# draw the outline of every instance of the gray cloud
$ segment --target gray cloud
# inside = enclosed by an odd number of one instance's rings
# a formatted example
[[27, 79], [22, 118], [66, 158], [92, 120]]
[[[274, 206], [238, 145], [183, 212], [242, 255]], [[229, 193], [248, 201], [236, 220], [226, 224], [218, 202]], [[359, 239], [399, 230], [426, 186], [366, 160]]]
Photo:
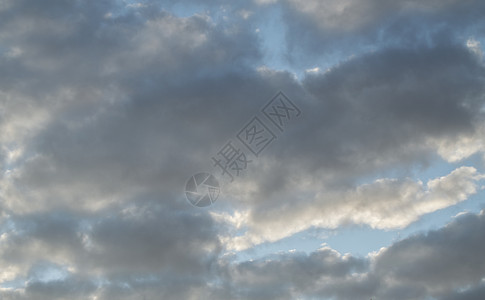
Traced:
[[[382, 253], [377, 260], [375, 269], [377, 274], [384, 277], [389, 276], [395, 278], [396, 285], [405, 285], [422, 286], [430, 295], [439, 295], [454, 288], [477, 284], [484, 276], [484, 266], [480, 257], [484, 246], [484, 241], [481, 234], [484, 224], [484, 216], [483, 212], [479, 215], [469, 214], [461, 217], [441, 230], [432, 232], [425, 235], [419, 235], [397, 243]], [[405, 249], [412, 250], [405, 254]]]
[[449, 295], [443, 298], [443, 299], [450, 300], [458, 299], [469, 300], [476, 300], [481, 299], [484, 297], [485, 293], [485, 289], [482, 283], [481, 285], [474, 287], [473, 287], [462, 292], [458, 292], [452, 293]]
[[[405, 227], [427, 213], [464, 201], [479, 190], [481, 174], [477, 166], [460, 166], [459, 161], [483, 150], [484, 69], [479, 42], [457, 34], [480, 33], [480, 23], [470, 25], [481, 16], [482, 4], [475, 2], [393, 2], [363, 1], [340, 11], [336, 2], [282, 2], [260, 8], [266, 13], [280, 4], [287, 27], [288, 59], [304, 70], [338, 47], [345, 53], [329, 68], [299, 79], [289, 72], [266, 68], [261, 38], [254, 30], [265, 21], [257, 3], [207, 1], [200, 6], [210, 11], [180, 18], [151, 1], [129, 6], [113, 1], [99, 3], [53, 0], [35, 4], [28, 1], [0, 1], [0, 296], [6, 299], [160, 299], [276, 299], [315, 298], [358, 299], [368, 297], [409, 299], [477, 297], [483, 293], [482, 239], [483, 215], [465, 215], [441, 230], [408, 238], [364, 259], [340, 254], [326, 246], [310, 254], [292, 252], [240, 263], [229, 253], [241, 236], [251, 236], [247, 245], [280, 239], [313, 226], [333, 228], [353, 223], [385, 229]], [[295, 120], [241, 178], [224, 190], [227, 196], [215, 210], [196, 210], [183, 200], [183, 183], [193, 173], [210, 168], [210, 157], [280, 89], [302, 108], [302, 118]], [[456, 163], [454, 171], [424, 183], [410, 176], [408, 168], [431, 165], [436, 155]], [[383, 42], [375, 37], [376, 31], [391, 39]], [[372, 51], [362, 54], [361, 45], [371, 45]], [[413, 18], [419, 20], [414, 27], [404, 29]], [[448, 23], [444, 30], [436, 30], [443, 19]], [[394, 179], [384, 174], [400, 169]], [[340, 60], [351, 53], [356, 57]], [[304, 8], [313, 3], [316, 9]]]
[[[426, 299], [430, 296], [439, 297], [450, 294], [443, 299], [453, 299], [459, 295], [472, 298], [483, 294], [479, 285], [485, 274], [485, 269], [481, 258], [485, 245], [482, 235], [485, 218], [483, 212], [479, 215], [467, 214], [459, 217], [444, 228], [424, 234], [416, 235], [398, 242], [374, 255], [365, 259], [357, 259], [350, 256], [343, 256], [327, 248], [322, 249], [307, 256], [296, 253], [282, 255], [276, 258], [243, 263], [230, 267], [232, 276], [224, 276], [234, 282], [243, 282], [242, 286], [250, 290], [252, 286], [259, 294], [247, 299], [260, 299], [261, 295], [270, 299], [294, 299], [298, 297], [348, 299], [358, 299], [374, 297], [378, 299]], [[453, 292], [457, 289], [475, 285], [479, 286], [463, 293]], [[279, 291], [279, 295], [269, 294], [270, 291]], [[271, 286], [274, 282], [276, 287]]]
[[327, 68], [338, 62], [353, 56], [378, 50], [383, 47], [413, 47], [417, 44], [425, 42], [433, 46], [437, 39], [449, 41], [466, 39], [471, 36], [481, 36], [483, 32], [483, 17], [485, 8], [480, 1], [433, 1], [384, 1], [376, 0], [354, 1], [307, 1], [290, 0], [279, 2], [282, 7], [283, 17], [287, 26], [286, 44], [287, 58], [289, 63], [297, 66], [302, 65], [312, 68], [316, 66]]
[[[461, 201], [467, 197], [438, 192], [435, 197], [417, 183], [387, 178], [381, 174], [387, 170], [401, 169], [400, 176], [407, 177], [412, 166], [427, 166], [437, 154], [444, 152], [441, 145], [450, 143], [451, 153], [457, 153], [456, 140], [473, 137], [478, 141], [483, 121], [483, 67], [471, 51], [462, 46], [445, 44], [438, 47], [413, 49], [388, 49], [350, 60], [325, 73], [309, 76], [302, 82], [313, 99], [303, 102], [302, 109], [305, 113], [305, 121], [288, 130], [265, 162], [244, 182], [239, 183], [230, 190], [247, 204], [246, 224], [250, 234], [242, 240], [260, 243], [270, 236], [274, 240], [313, 226], [334, 227], [348, 223], [367, 224], [381, 228], [398, 228], [408, 225], [421, 215], [452, 205], [449, 199]], [[356, 183], [359, 179], [373, 177], [382, 179], [372, 185], [362, 186]], [[472, 191], [450, 177], [454, 191]], [[432, 209], [426, 212], [414, 206], [428, 192], [423, 203]], [[477, 173], [472, 185], [483, 177]], [[407, 209], [402, 210], [404, 203], [413, 204]], [[372, 189], [368, 196], [362, 191]], [[463, 158], [475, 153], [470, 151]]]

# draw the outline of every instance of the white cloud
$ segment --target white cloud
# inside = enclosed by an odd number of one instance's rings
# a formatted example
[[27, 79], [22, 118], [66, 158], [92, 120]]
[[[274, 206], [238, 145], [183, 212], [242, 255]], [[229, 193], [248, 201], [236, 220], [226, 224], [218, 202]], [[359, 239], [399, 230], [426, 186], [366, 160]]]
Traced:
[[433, 147], [436, 147], [439, 155], [447, 161], [451, 163], [458, 162], [471, 156], [476, 153], [484, 152], [485, 146], [485, 125], [480, 123], [475, 129], [473, 133], [468, 133], [460, 135], [455, 139], [439, 139], [431, 140], [430, 143]]
[[466, 46], [481, 60], [483, 60], [483, 51], [480, 42], [473, 38], [469, 38], [466, 42]]
[[[400, 229], [406, 227], [424, 215], [450, 206], [465, 200], [471, 195], [475, 194], [479, 188], [478, 181], [485, 177], [472, 167], [459, 167], [448, 175], [430, 180], [425, 186], [421, 181], [414, 181], [408, 178], [400, 179], [379, 179], [372, 183], [361, 185], [349, 190], [339, 191], [323, 188], [313, 187], [315, 196], [314, 201], [304, 201], [298, 200], [291, 202], [286, 199], [280, 199], [285, 205], [265, 209], [263, 213], [253, 211], [245, 214], [238, 214], [237, 228], [244, 227], [248, 228], [244, 235], [225, 239], [228, 249], [240, 251], [267, 241], [272, 242], [276, 241], [312, 227], [333, 228], [348, 224], [368, 225], [372, 228], [383, 229]], [[298, 190], [285, 197], [289, 198], [296, 197], [304, 190]], [[230, 224], [234, 225], [234, 217], [226, 218]]]
[[320, 68], [318, 67], [313, 67], [315, 68], [306, 69], [305, 72], [308, 73], [315, 74], [313, 73], [318, 73], [320, 72]]

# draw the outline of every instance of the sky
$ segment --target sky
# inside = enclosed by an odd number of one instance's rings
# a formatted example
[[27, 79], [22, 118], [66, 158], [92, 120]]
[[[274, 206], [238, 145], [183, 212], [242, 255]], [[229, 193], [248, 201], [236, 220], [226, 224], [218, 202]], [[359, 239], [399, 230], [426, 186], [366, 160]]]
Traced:
[[0, 300], [45, 300], [248, 299], [351, 300], [356, 299], [477, 300], [485, 298], [485, 40], [485, 2], [478, 0], [246, 0], [158, 1], [0, 0]]

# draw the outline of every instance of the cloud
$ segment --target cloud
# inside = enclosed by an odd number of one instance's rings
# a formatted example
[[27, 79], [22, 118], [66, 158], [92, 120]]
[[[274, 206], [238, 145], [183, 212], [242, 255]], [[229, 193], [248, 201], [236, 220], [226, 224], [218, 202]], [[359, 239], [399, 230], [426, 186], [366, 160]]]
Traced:
[[[484, 217], [483, 212], [478, 215], [468, 214], [459, 218], [455, 221], [442, 229], [423, 235], [418, 235], [397, 243], [382, 253], [376, 261], [375, 269], [377, 273], [394, 278], [394, 285], [405, 285], [409, 284], [425, 288], [428, 295], [440, 295], [458, 287], [473, 285], [477, 285], [484, 276], [482, 263], [479, 254], [484, 244], [483, 239], [479, 233], [484, 225]], [[406, 249], [412, 250], [406, 253]]]
[[[2, 42], [26, 50], [14, 60], [1, 60], [7, 71], [1, 73], [8, 79], [2, 80], [2, 111], [7, 116], [2, 119], [2, 154], [5, 171], [1, 185], [6, 208], [18, 212], [48, 210], [52, 207], [66, 209], [98, 210], [135, 196], [148, 185], [156, 189], [179, 185], [191, 172], [186, 170], [206, 159], [214, 141], [221, 142], [224, 132], [220, 128], [231, 119], [230, 113], [250, 107], [251, 102], [242, 101], [250, 95], [255, 102], [257, 93], [274, 89], [259, 82], [255, 72], [247, 81], [243, 74], [250, 71], [250, 63], [259, 57], [252, 34], [242, 28], [230, 30], [213, 24], [208, 16], [198, 15], [187, 18], [178, 18], [166, 12], [147, 7], [135, 12], [130, 11], [109, 21], [104, 20], [104, 13], [115, 6], [78, 5], [63, 3], [54, 9], [46, 5], [34, 10], [27, 4], [18, 1], [12, 9], [22, 11], [17, 18], [1, 18], [6, 25], [2, 35]], [[57, 29], [53, 31], [40, 26], [14, 26], [23, 19], [29, 25], [34, 21]], [[258, 88], [251, 94], [239, 92], [248, 81]], [[233, 108], [226, 114], [219, 106], [228, 100]], [[78, 16], [65, 25], [64, 13]], [[16, 77], [21, 78], [23, 87], [17, 86], [11, 79]], [[202, 142], [201, 155], [193, 152]]]
[[309, 1], [290, 0], [279, 2], [286, 27], [286, 42], [283, 49], [287, 63], [295, 68], [302, 66], [308, 68], [317, 66], [326, 69], [349, 58], [368, 53], [374, 52], [385, 47], [413, 47], [423, 42], [433, 46], [438, 41], [459, 41], [465, 43], [470, 36], [480, 36], [483, 32], [483, 17], [484, 7], [481, 2], [472, 0], [468, 1], [380, 1], [376, 0], [354, 1]]
[[465, 3], [456, 0], [440, 1], [431, 0], [421, 1], [392, 1], [384, 2], [376, 0], [372, 0], [358, 1], [354, 0], [340, 1], [333, 0], [327, 1], [311, 1], [289, 0], [288, 3], [292, 7], [294, 11], [308, 17], [323, 30], [342, 32], [359, 30], [364, 27], [378, 24], [385, 21], [390, 15], [399, 16], [400, 14], [425, 12], [430, 14], [439, 13], [462, 6], [466, 6], [473, 1], [465, 1]]
[[[29, 284], [22, 295], [13, 291], [4, 292], [6, 299], [26, 299], [30, 296], [60, 299], [66, 295], [82, 298], [96, 295], [108, 299], [131, 299], [144, 296], [149, 297], [158, 293], [169, 299], [174, 299], [178, 297], [211, 296], [215, 299], [239, 298], [252, 299], [293, 299], [297, 297], [334, 297], [338, 299], [359, 299], [363, 297], [384, 297], [406, 299], [424, 299], [430, 295], [442, 299], [452, 299], [460, 294], [472, 298], [481, 295], [480, 281], [485, 275], [481, 257], [485, 243], [481, 234], [485, 222], [483, 213], [461, 215], [448, 225], [438, 230], [409, 237], [371, 256], [360, 258], [340, 254], [326, 246], [310, 254], [295, 252], [283, 253], [252, 261], [242, 262], [235, 262], [230, 259], [220, 258], [210, 273], [205, 273], [205, 280], [199, 281], [196, 277], [188, 276], [192, 271], [177, 272], [164, 275], [155, 272], [148, 276], [113, 273], [109, 275], [110, 280], [97, 282], [78, 276], [69, 276], [61, 280], [45, 282], [35, 281]], [[464, 292], [455, 292], [456, 290], [468, 286], [473, 287]], [[127, 232], [127, 237], [135, 237], [131, 233]]]
[[251, 211], [236, 218], [229, 216], [223, 216], [222, 220], [239, 227], [248, 228], [244, 235], [226, 239], [229, 249], [244, 250], [258, 244], [269, 241], [273, 242], [313, 227], [324, 228], [338, 228], [339, 226], [352, 224], [365, 225], [379, 229], [399, 229], [404, 228], [424, 215], [450, 206], [465, 200], [471, 195], [476, 193], [478, 189], [477, 181], [485, 177], [471, 167], [461, 167], [446, 176], [430, 180], [425, 186], [422, 182], [415, 182], [408, 178], [403, 180], [383, 178], [372, 183], [361, 185], [353, 189], [336, 191], [327, 189], [315, 191], [315, 198], [310, 201], [291, 201], [292, 197], [280, 199], [280, 205]]
[[442, 298], [442, 299], [449, 300], [459, 299], [468, 300], [477, 300], [482, 298], [485, 294], [485, 289], [483, 285], [484, 284], [473, 287], [460, 292], [449, 293], [451, 294]]
[[[270, 299], [294, 299], [298, 297], [305, 297], [345, 299], [379, 298], [394, 299], [425, 299], [430, 296], [446, 299], [454, 299], [455, 295], [477, 297], [483, 294], [480, 282], [485, 275], [481, 255], [485, 246], [485, 242], [481, 233], [485, 222], [483, 211], [480, 215], [465, 214], [443, 228], [423, 234], [419, 234], [397, 242], [388, 248], [383, 249], [373, 256], [369, 256], [365, 259], [358, 259], [348, 255], [342, 255], [326, 247], [306, 256], [300, 253], [282, 254], [276, 257], [241, 263], [229, 267], [230, 275], [224, 275], [230, 282], [242, 282], [245, 289], [250, 291], [248, 299], [259, 299], [264, 296]], [[468, 286], [472, 287], [467, 292], [459, 293], [454, 291]], [[273, 281], [278, 288], [272, 288]], [[278, 295], [270, 294], [270, 290]]]
[[[325, 73], [308, 76], [302, 83], [313, 98], [305, 97], [301, 107], [306, 121], [286, 131], [278, 146], [260, 162], [252, 167], [256, 169], [243, 180], [230, 187], [230, 191], [240, 203], [241, 209], [246, 210], [244, 222], [250, 232], [245, 236], [229, 240], [237, 241], [229, 247], [240, 249], [266, 241], [274, 241], [314, 226], [332, 228], [347, 224], [363, 224], [382, 229], [402, 228], [417, 220], [421, 216], [458, 203], [477, 191], [476, 181], [482, 178], [474, 168], [461, 167], [445, 177], [430, 181], [426, 187], [420, 182], [407, 178], [414, 166], [427, 166], [437, 154], [451, 161], [461, 160], [481, 151], [479, 137], [483, 123], [483, 68], [464, 46], [444, 44], [436, 47], [423, 46], [418, 49], [387, 49], [350, 60]], [[397, 178], [382, 176], [388, 170], [401, 170]], [[373, 184], [361, 185], [356, 182], [371, 178], [382, 178]]]
[[[276, 299], [314, 298], [359, 299], [363, 296], [388, 299], [475, 298], [483, 294], [483, 268], [479, 254], [483, 252], [483, 215], [463, 214], [445, 228], [407, 238], [365, 258], [339, 253], [325, 245], [313, 253], [290, 252], [271, 255], [262, 259], [242, 261], [232, 252], [265, 242], [276, 241], [312, 227], [335, 228], [355, 224], [386, 230], [406, 227], [424, 215], [460, 203], [479, 191], [483, 171], [471, 162], [461, 163], [475, 154], [483, 154], [484, 70], [480, 40], [481, 3], [474, 1], [379, 2], [375, 1], [274, 1], [234, 2], [206, 1], [186, 17], [176, 16], [174, 1], [131, 3], [108, 1], [102, 3], [53, 0], [41, 2], [0, 0], [0, 253], [0, 298], [7, 299]], [[212, 168], [210, 158], [280, 89], [303, 111], [235, 183], [224, 187], [224, 195], [213, 210], [196, 210], [183, 199], [183, 185], [191, 174]], [[265, 30], [265, 12], [282, 9], [281, 30], [287, 30], [285, 58], [304, 75], [301, 79], [288, 70], [276, 70], [266, 65], [264, 34], [256, 34], [254, 28]], [[452, 164], [454, 171], [423, 182], [410, 169], [432, 167], [438, 155]]]

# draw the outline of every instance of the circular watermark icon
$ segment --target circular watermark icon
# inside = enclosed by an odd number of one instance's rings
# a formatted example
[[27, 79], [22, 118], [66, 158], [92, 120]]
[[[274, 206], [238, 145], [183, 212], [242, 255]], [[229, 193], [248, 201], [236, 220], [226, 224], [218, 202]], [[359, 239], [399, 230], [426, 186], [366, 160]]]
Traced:
[[206, 207], [212, 205], [217, 199], [220, 193], [220, 188], [219, 183], [215, 177], [211, 174], [206, 172], [202, 172], [194, 175], [190, 177], [186, 184], [185, 189], [185, 194], [188, 201], [193, 205], [199, 207]]

